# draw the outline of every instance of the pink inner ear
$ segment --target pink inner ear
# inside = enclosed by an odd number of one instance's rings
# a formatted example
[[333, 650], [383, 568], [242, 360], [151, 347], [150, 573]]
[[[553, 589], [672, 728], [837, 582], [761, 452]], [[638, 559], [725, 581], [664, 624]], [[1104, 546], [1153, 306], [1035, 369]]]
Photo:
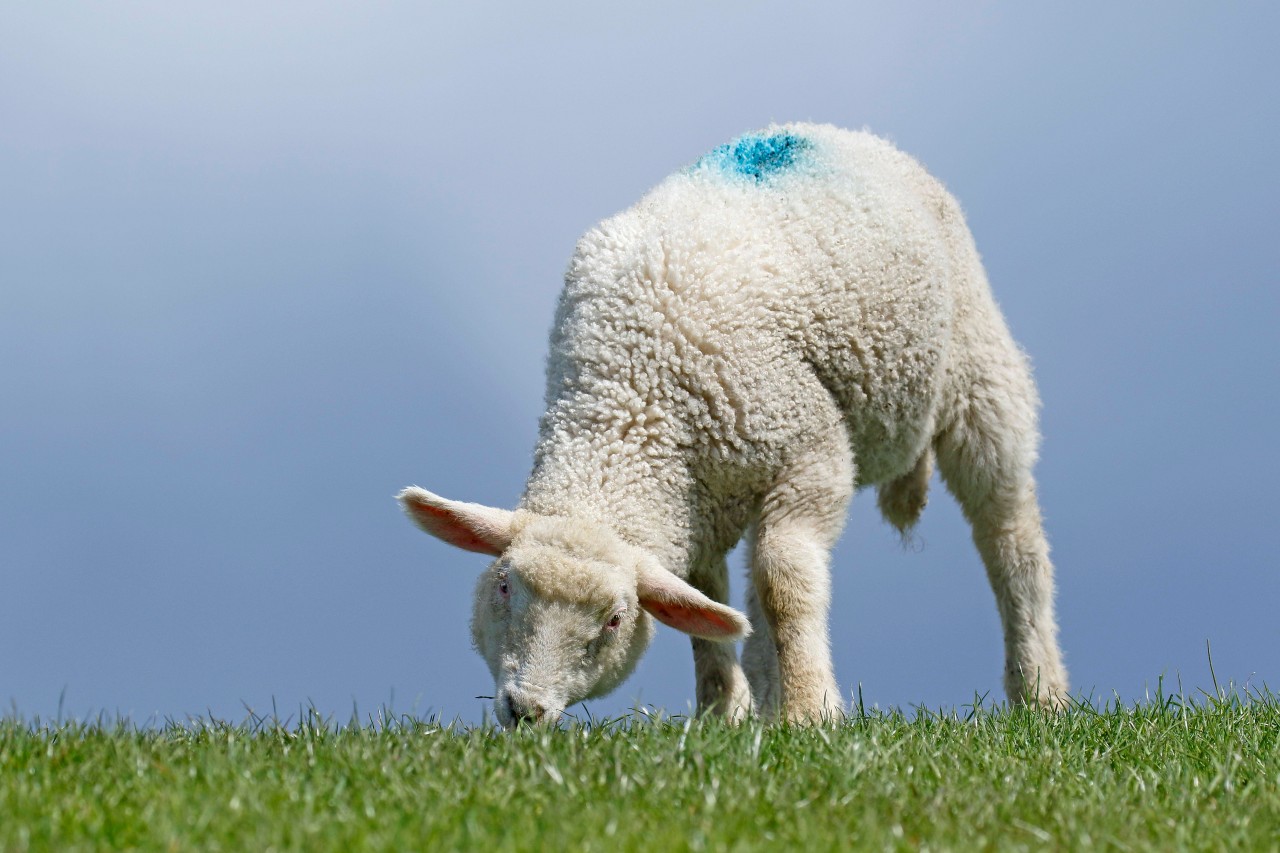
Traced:
[[717, 638], [737, 635], [739, 631], [738, 626], [716, 611], [697, 608], [676, 606], [669, 603], [650, 599], [641, 602], [642, 606], [656, 618], [666, 624], [683, 632], [706, 638]]
[[482, 537], [462, 523], [454, 513], [446, 509], [432, 506], [410, 498], [408, 502], [412, 512], [420, 525], [437, 537], [449, 544], [466, 550], [496, 556], [503, 551], [496, 544]]

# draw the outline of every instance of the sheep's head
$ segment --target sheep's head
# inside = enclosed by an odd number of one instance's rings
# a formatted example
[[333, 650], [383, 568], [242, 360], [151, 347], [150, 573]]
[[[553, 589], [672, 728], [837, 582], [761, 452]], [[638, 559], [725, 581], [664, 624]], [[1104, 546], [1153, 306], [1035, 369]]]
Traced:
[[520, 722], [554, 723], [568, 705], [611, 692], [629, 676], [653, 636], [653, 617], [693, 636], [732, 642], [750, 630], [742, 614], [710, 599], [659, 565], [650, 553], [627, 544], [604, 526], [570, 518], [535, 515], [446, 500], [416, 487], [405, 490], [399, 497], [410, 517], [426, 531], [455, 546], [497, 557], [477, 583], [472, 624], [473, 640], [495, 679], [495, 716], [504, 726], [513, 727]]

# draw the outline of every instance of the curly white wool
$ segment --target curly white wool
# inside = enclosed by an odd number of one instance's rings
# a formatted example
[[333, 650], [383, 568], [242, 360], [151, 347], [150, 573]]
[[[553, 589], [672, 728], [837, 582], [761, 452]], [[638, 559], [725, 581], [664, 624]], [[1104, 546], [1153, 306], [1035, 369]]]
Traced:
[[[958, 204], [920, 165], [878, 137], [825, 126], [793, 123], [745, 135], [667, 179], [632, 207], [586, 233], [573, 255], [552, 329], [545, 414], [519, 515], [543, 520], [511, 527], [513, 517], [484, 507], [484, 517], [419, 489], [405, 491], [405, 507], [427, 530], [461, 546], [502, 556], [477, 587], [476, 640], [499, 684], [498, 717], [505, 722], [556, 717], [566, 704], [622, 681], [648, 639], [646, 612], [693, 634], [700, 708], [737, 717], [750, 711], [811, 721], [843, 710], [828, 648], [829, 557], [855, 486], [877, 485], [884, 517], [905, 532], [923, 510], [933, 459], [970, 520], [1006, 630], [1006, 690], [1012, 700], [1058, 705], [1068, 689], [1056, 641], [1052, 573], [1031, 477], [1037, 449], [1037, 398], [1025, 358], [1005, 328]], [[594, 603], [566, 613], [575, 572], [589, 571], [578, 556], [561, 568], [565, 591], [547, 583], [547, 547], [567, 553], [566, 538], [589, 540], [621, 570]], [[535, 614], [554, 606], [561, 636], [585, 637], [606, 610], [637, 624], [593, 678]], [[750, 624], [741, 667], [727, 639], [746, 633], [740, 615], [727, 608], [726, 553], [745, 533], [751, 538]], [[496, 576], [538, 574], [540, 592], [490, 608]], [[543, 639], [528, 642], [535, 621]]]

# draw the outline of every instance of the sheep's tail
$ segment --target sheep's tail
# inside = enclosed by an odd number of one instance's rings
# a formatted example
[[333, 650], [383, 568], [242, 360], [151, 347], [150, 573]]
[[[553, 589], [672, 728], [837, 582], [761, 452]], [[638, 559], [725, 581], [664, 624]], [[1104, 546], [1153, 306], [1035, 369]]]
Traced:
[[878, 488], [878, 506], [885, 520], [894, 526], [905, 539], [909, 538], [912, 529], [919, 519], [928, 499], [928, 488], [934, 462], [933, 450], [927, 447], [910, 471], [897, 479], [881, 484]]

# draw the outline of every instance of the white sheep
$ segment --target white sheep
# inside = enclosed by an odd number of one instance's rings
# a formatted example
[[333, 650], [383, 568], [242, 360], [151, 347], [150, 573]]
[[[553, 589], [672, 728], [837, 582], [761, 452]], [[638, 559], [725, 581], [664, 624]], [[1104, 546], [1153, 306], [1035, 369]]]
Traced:
[[[844, 709], [828, 646], [829, 558], [856, 486], [877, 485], [882, 515], [905, 533], [924, 508], [934, 458], [969, 522], [993, 589], [1005, 632], [1005, 689], [1011, 701], [1057, 707], [1069, 690], [1056, 639], [1052, 573], [1031, 470], [1037, 453], [1037, 397], [1025, 357], [1006, 330], [958, 204], [919, 164], [872, 134], [794, 123], [743, 136], [662, 182], [632, 208], [601, 223], [578, 241], [551, 331], [546, 401], [530, 479], [515, 512], [444, 499], [414, 486], [399, 496], [407, 512], [424, 530], [456, 546], [498, 557], [477, 583], [472, 626], [474, 641], [496, 680], [495, 716], [504, 724], [555, 721], [569, 704], [610, 692], [630, 674], [654, 633], [651, 616], [692, 636], [699, 710], [739, 718], [750, 712], [802, 722], [828, 718]], [[750, 538], [749, 619], [727, 606], [726, 554], [746, 533]], [[732, 642], [747, 637], [740, 665]]]

